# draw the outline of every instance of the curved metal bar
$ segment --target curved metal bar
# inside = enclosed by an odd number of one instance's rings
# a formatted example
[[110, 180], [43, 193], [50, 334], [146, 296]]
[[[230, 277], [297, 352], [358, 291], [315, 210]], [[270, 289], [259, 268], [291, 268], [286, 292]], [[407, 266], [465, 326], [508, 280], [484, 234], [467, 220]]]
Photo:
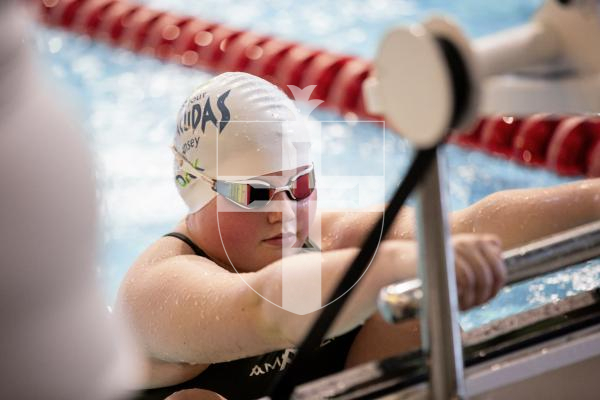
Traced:
[[509, 250], [503, 253], [503, 258], [507, 268], [508, 280], [510, 284], [548, 273], [581, 262], [600, 256], [600, 221], [596, 221], [548, 237], [515, 249]]
[[[598, 257], [600, 257], [600, 221], [595, 221], [560, 233], [503, 253], [503, 258], [507, 268], [507, 284], [511, 284], [568, 267], [574, 264]], [[423, 296], [420, 279], [416, 279], [384, 287], [380, 292], [378, 303], [378, 307], [381, 314], [388, 322], [397, 323], [417, 316], [421, 307], [421, 300]]]

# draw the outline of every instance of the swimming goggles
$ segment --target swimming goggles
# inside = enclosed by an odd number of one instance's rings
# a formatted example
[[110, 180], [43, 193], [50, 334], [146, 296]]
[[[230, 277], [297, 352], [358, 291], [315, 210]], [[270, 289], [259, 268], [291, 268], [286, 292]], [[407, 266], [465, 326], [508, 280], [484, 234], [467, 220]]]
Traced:
[[286, 185], [278, 187], [273, 186], [266, 182], [255, 178], [249, 180], [239, 181], [230, 181], [216, 180], [209, 177], [204, 174], [172, 145], [172, 150], [179, 161], [179, 165], [182, 170], [193, 177], [201, 179], [210, 184], [213, 191], [223, 196], [235, 204], [245, 209], [257, 209], [266, 206], [273, 198], [278, 193], [285, 192], [289, 199], [297, 201], [308, 198], [314, 190], [315, 184], [314, 165], [312, 164], [303, 171], [290, 178]]

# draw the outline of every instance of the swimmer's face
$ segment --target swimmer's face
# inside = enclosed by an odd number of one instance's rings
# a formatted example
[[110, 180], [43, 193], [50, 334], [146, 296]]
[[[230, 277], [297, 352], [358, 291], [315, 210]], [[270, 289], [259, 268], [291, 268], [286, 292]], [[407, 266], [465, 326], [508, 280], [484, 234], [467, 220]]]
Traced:
[[[316, 207], [317, 191], [315, 190], [308, 198], [301, 200], [292, 200], [283, 192], [277, 193], [269, 204], [262, 208], [250, 211], [241, 208], [219, 194], [201, 211], [202, 221], [199, 221], [205, 234], [197, 242], [209, 255], [225, 265], [229, 264], [228, 258], [238, 272], [248, 272], [255, 271], [281, 258], [285, 253], [297, 251], [307, 239], [310, 225], [314, 219]], [[290, 178], [306, 169], [306, 166], [262, 176], [261, 180], [278, 187], [286, 185]]]

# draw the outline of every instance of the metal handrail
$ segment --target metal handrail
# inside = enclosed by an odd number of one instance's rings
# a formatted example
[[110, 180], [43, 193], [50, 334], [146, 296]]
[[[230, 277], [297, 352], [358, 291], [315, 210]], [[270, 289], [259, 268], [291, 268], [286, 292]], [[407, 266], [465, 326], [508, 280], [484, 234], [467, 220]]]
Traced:
[[[595, 258], [600, 256], [600, 221], [585, 224], [514, 249], [503, 252], [502, 257], [507, 269], [507, 284], [513, 284], [531, 278], [568, 267], [574, 264]], [[416, 317], [419, 313], [423, 296], [420, 279], [415, 279], [384, 287], [380, 292], [378, 303], [379, 311], [388, 322], [396, 323]]]

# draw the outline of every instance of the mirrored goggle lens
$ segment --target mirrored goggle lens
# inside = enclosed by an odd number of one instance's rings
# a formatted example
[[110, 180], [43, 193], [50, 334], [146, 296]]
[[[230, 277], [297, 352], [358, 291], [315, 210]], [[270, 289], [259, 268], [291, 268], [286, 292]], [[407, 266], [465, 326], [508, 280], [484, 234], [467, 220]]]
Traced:
[[311, 171], [305, 174], [298, 176], [291, 184], [291, 193], [294, 198], [298, 200], [304, 199], [310, 196], [313, 191], [315, 186], [314, 177], [314, 171]]
[[[217, 182], [217, 188], [218, 192], [236, 203], [249, 208], [258, 208], [263, 206], [272, 199], [278, 189], [264, 183], [258, 182], [246, 183]], [[304, 174], [297, 177], [289, 183], [290, 188], [287, 192], [289, 198], [293, 200], [301, 200], [310, 196], [313, 191], [315, 186], [314, 172], [312, 170]]]

